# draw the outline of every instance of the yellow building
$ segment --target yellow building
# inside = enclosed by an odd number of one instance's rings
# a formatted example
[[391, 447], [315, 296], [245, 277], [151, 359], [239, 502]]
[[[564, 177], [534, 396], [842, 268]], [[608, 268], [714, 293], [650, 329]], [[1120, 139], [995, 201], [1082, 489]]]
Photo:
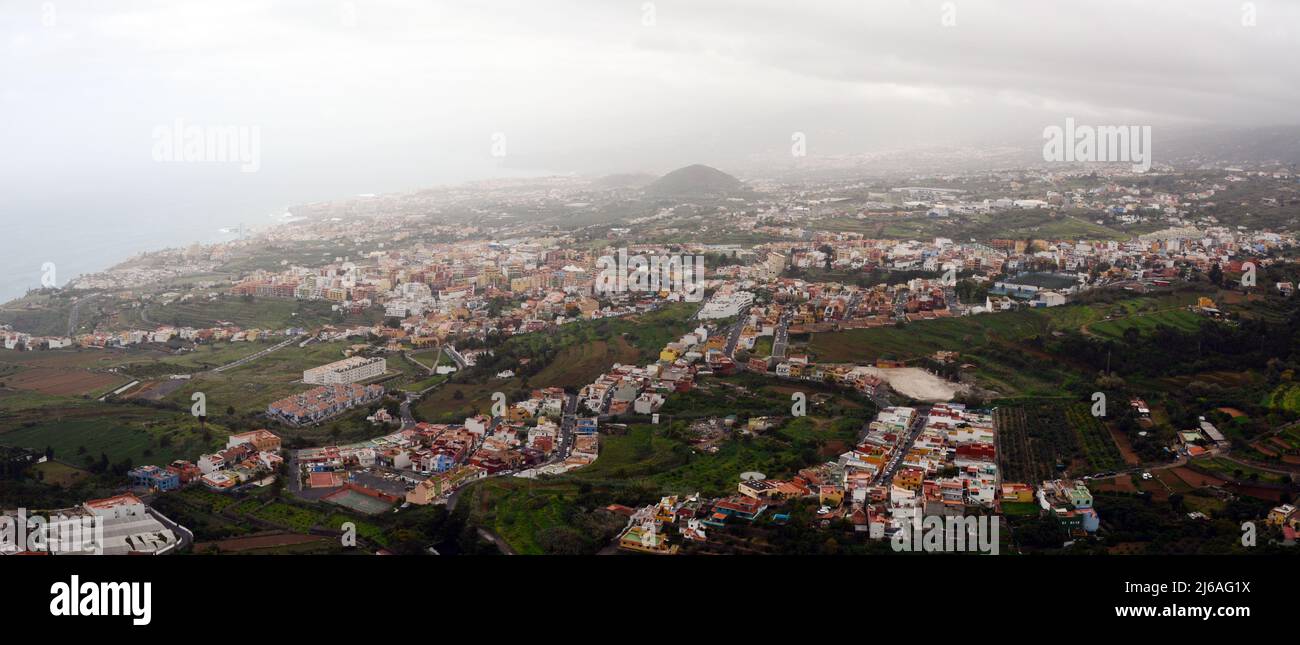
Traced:
[[837, 507], [842, 504], [844, 495], [844, 488], [834, 485], [823, 485], [819, 487], [819, 502], [822, 506]]
[[1278, 526], [1283, 526], [1296, 515], [1296, 507], [1289, 504], [1284, 504], [1270, 510], [1266, 520], [1269, 525]]
[[1004, 483], [1001, 487], [1001, 495], [1004, 502], [1027, 503], [1034, 501], [1034, 489], [1024, 483]]
[[893, 485], [910, 490], [919, 491], [924, 479], [924, 472], [916, 468], [904, 468], [894, 475]]

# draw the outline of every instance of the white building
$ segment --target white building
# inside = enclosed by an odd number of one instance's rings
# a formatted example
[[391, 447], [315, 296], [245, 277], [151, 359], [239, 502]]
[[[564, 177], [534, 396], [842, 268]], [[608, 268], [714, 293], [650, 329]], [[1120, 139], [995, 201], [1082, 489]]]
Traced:
[[369, 358], [355, 356], [343, 360], [303, 371], [303, 382], [308, 384], [325, 385], [345, 384], [358, 382], [381, 376], [386, 372], [386, 361], [383, 357]]
[[730, 294], [719, 294], [714, 296], [701, 310], [698, 316], [701, 320], [733, 317], [738, 315], [744, 310], [751, 306], [754, 300], [754, 295], [747, 291], [738, 291]]

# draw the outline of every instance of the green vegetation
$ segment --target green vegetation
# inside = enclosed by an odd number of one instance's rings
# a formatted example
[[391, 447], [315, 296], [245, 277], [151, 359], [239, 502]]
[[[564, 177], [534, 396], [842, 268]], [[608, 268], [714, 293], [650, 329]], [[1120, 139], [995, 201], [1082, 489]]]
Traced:
[[1115, 471], [1123, 467], [1123, 461], [1109, 430], [1101, 419], [1092, 416], [1088, 405], [1081, 403], [1062, 405], [1065, 421], [1074, 432], [1083, 458], [1091, 472]]
[[314, 387], [301, 382], [303, 370], [345, 358], [342, 350], [351, 343], [341, 342], [313, 343], [303, 347], [292, 344], [238, 367], [221, 373], [207, 372], [197, 375], [187, 384], [166, 397], [166, 401], [189, 410], [192, 393], [201, 392], [205, 394], [210, 416], [217, 416], [231, 406], [238, 415], [257, 415], [265, 411], [267, 405], [276, 400]]
[[[556, 386], [575, 389], [588, 384], [616, 363], [644, 363], [656, 360], [663, 346], [693, 329], [696, 324], [692, 317], [699, 306], [689, 303], [676, 303], [652, 312], [629, 317], [569, 323], [553, 331], [525, 334], [496, 341], [492, 356], [483, 356], [473, 368], [457, 373], [442, 386], [422, 399], [412, 410], [418, 418], [432, 422], [454, 422], [490, 410], [492, 393], [503, 392], [512, 400], [522, 399], [530, 388]], [[516, 372], [513, 378], [499, 379], [494, 375], [505, 370]]]
[[312, 301], [290, 299], [223, 296], [215, 300], [196, 300], [182, 303], [178, 302], [160, 306], [150, 305], [145, 310], [140, 321], [180, 326], [209, 327], [216, 325], [218, 321], [229, 322], [241, 327], [280, 330], [291, 327], [315, 327], [326, 324], [349, 325], [372, 325], [382, 321], [382, 312], [377, 309], [370, 310], [359, 316], [347, 316], [330, 310], [332, 302], [321, 300]]
[[[688, 420], [680, 419], [663, 425], [631, 424], [624, 433], [602, 434], [601, 456], [594, 464], [565, 475], [537, 480], [493, 479], [470, 485], [460, 503], [470, 505], [472, 520], [498, 533], [521, 553], [591, 552], [605, 545], [624, 521], [601, 510], [612, 502], [632, 506], [648, 504], [667, 494], [717, 496], [733, 493], [741, 472], [756, 470], [775, 478], [790, 477], [801, 468], [821, 462], [855, 440], [858, 430], [874, 410], [860, 407], [855, 414], [833, 420], [819, 417], [805, 417], [786, 421], [779, 429], [755, 436], [737, 434], [722, 443], [716, 453], [695, 451], [689, 443]], [[721, 389], [701, 394], [697, 402], [720, 409], [735, 400], [760, 407], [765, 394]]]
[[1112, 338], [1122, 338], [1128, 330], [1135, 330], [1140, 333], [1150, 333], [1162, 326], [1189, 333], [1197, 331], [1205, 319], [1183, 307], [1158, 311], [1153, 313], [1140, 313], [1121, 318], [1103, 321], [1088, 326], [1088, 330], [1096, 335]]
[[999, 437], [999, 460], [1004, 481], [1033, 483], [1060, 476], [1068, 469], [1074, 476], [1120, 469], [1123, 463], [1119, 451], [1104, 424], [1090, 414], [1088, 406], [1082, 403], [1066, 403], [1058, 401], [1044, 401], [1025, 405], [999, 407], [995, 412], [995, 422]]
[[225, 427], [210, 423], [203, 429], [197, 419], [187, 414], [127, 404], [94, 403], [70, 408], [8, 412], [0, 419], [0, 445], [12, 445], [40, 451], [51, 448], [60, 460], [89, 467], [105, 458], [113, 464], [128, 462], [133, 465], [148, 463], [165, 463], [182, 458], [191, 460], [224, 444], [228, 432]]
[[1268, 396], [1265, 405], [1270, 408], [1276, 408], [1296, 413], [1300, 413], [1300, 384], [1294, 383], [1284, 383], [1277, 386]]
[[1266, 483], [1278, 484], [1291, 481], [1289, 476], [1265, 470], [1220, 457], [1193, 460], [1189, 465], [1198, 470], [1203, 470], [1228, 480], [1241, 481], [1256, 481]]
[[830, 218], [812, 223], [810, 227], [820, 230], [859, 232], [871, 238], [922, 239], [938, 236], [986, 241], [994, 239], [1055, 239], [1122, 240], [1130, 238], [1129, 232], [1091, 222], [1076, 214], [1065, 212], [1060, 213], [1038, 210], [1009, 210], [991, 213], [964, 215], [960, 217], [931, 218], [921, 214], [901, 217], [893, 215], [870, 216], [864, 219], [850, 218]]

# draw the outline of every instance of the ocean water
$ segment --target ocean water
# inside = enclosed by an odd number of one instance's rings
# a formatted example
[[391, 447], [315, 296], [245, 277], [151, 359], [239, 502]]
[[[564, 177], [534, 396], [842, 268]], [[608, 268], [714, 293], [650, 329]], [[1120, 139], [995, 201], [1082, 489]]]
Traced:
[[21, 226], [10, 229], [3, 244], [4, 252], [0, 254], [0, 303], [23, 295], [30, 288], [40, 288], [45, 263], [54, 263], [56, 285], [62, 286], [78, 275], [102, 271], [141, 252], [198, 243], [210, 243], [232, 239], [234, 235], [222, 234], [207, 221], [170, 221], [163, 224], [147, 222], [133, 226], [117, 224], [56, 222], [46, 220], [37, 225]]
[[40, 287], [45, 263], [54, 263], [57, 286], [64, 286], [77, 275], [102, 271], [141, 252], [200, 243], [210, 243], [233, 239], [234, 235], [221, 233], [220, 229], [241, 224], [264, 226], [272, 221], [268, 216], [272, 208], [250, 208], [236, 200], [227, 201], [213, 200], [204, 208], [159, 197], [155, 194], [124, 197], [119, 194], [30, 196], [26, 199], [13, 199], [13, 192], [0, 201], [0, 303], [22, 296], [28, 289]]
[[263, 228], [282, 222], [282, 215], [295, 204], [352, 197], [358, 194], [408, 191], [443, 184], [503, 176], [531, 176], [547, 173], [492, 167], [449, 167], [447, 160], [425, 159], [384, 169], [360, 156], [294, 173], [269, 167], [258, 173], [241, 174], [237, 169], [215, 168], [202, 164], [154, 164], [144, 168], [101, 168], [53, 173], [32, 172], [22, 176], [0, 170], [0, 303], [8, 301], [41, 286], [43, 264], [54, 262], [58, 287], [81, 274], [102, 271], [141, 252], [234, 239], [234, 235], [219, 232], [224, 228]]

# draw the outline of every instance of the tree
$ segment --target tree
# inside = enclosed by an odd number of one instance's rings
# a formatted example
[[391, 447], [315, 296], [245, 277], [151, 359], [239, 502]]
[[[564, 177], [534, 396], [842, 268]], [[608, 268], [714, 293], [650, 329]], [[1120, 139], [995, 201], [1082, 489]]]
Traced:
[[1185, 496], [1181, 493], [1172, 493], [1169, 498], [1169, 502], [1171, 507], [1174, 511], [1181, 512], [1184, 506]]

